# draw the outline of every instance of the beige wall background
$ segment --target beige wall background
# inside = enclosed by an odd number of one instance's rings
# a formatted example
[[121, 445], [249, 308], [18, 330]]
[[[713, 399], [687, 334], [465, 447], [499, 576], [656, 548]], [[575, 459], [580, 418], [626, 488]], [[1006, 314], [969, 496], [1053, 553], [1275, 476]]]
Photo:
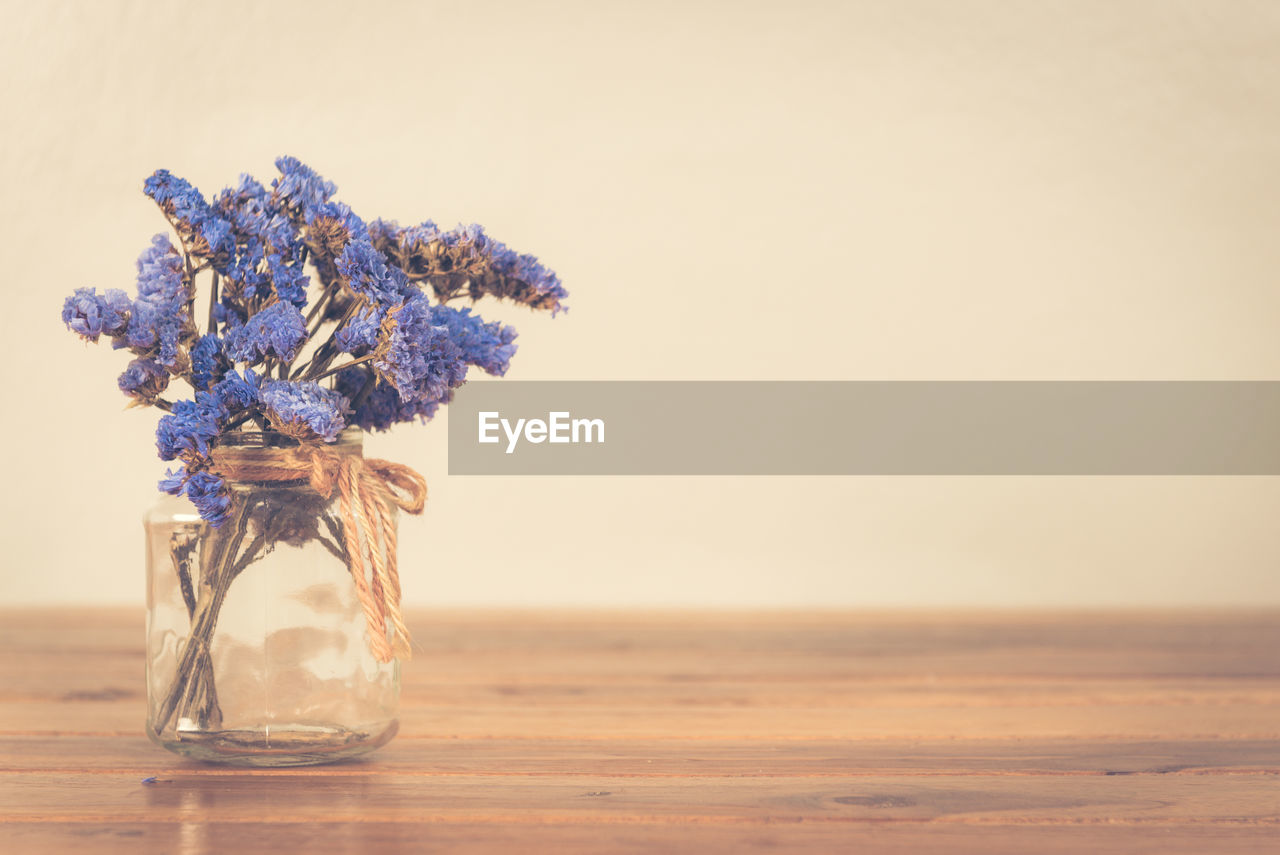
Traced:
[[[520, 327], [522, 349], [509, 376], [529, 379], [1280, 379], [1280, 5], [1268, 2], [1013, 2], [669, 3], [3, 2], [0, 32], [4, 292], [3, 563], [0, 602], [140, 602], [143, 590], [140, 515], [155, 497], [154, 412], [126, 410], [114, 382], [125, 356], [79, 343], [58, 320], [62, 298], [77, 286], [132, 288], [134, 257], [164, 222], [140, 191], [142, 178], [163, 165], [212, 193], [246, 171], [269, 179], [276, 154], [295, 153], [339, 184], [339, 196], [365, 216], [480, 222], [515, 248], [539, 254], [568, 284], [573, 311], [554, 320], [507, 306], [486, 311]], [[1280, 604], [1280, 481], [1273, 478], [449, 478], [443, 420], [371, 439], [371, 452], [419, 467], [432, 485], [427, 517], [402, 524], [408, 602], [450, 605], [1125, 605]]]

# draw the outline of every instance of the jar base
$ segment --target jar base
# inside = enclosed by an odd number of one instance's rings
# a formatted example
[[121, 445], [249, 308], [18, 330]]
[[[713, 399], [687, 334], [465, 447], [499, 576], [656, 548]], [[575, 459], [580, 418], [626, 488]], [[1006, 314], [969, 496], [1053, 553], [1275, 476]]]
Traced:
[[398, 732], [398, 720], [393, 720], [370, 730], [354, 730], [340, 727], [295, 725], [265, 727], [258, 729], [171, 731], [163, 736], [149, 733], [153, 741], [172, 752], [188, 758], [214, 764], [256, 767], [277, 767], [315, 765], [343, 761], [369, 753], [390, 741]]

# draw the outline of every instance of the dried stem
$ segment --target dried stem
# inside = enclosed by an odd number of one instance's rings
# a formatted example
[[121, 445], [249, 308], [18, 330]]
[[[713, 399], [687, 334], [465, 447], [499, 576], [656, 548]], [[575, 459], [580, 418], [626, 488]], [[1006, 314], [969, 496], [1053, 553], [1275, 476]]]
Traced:
[[[291, 375], [291, 379], [297, 377], [301, 372], [304, 380], [314, 380], [317, 374], [325, 370], [338, 353], [332, 345], [333, 341], [333, 335], [316, 350], [308, 364]], [[334, 329], [335, 335], [357, 311], [364, 307], [364, 299], [357, 295], [342, 317], [338, 321]]]
[[331, 375], [356, 365], [364, 363], [373, 359], [378, 355], [372, 352], [342, 365], [329, 368], [322, 373], [314, 376], [310, 379], [317, 381]]
[[311, 325], [316, 316], [320, 314], [327, 303], [329, 302], [340, 287], [340, 282], [335, 281], [328, 286], [306, 316], [304, 323], [309, 328], [308, 339], [312, 337], [316, 331], [323, 322], [323, 316], [313, 329]]
[[211, 292], [207, 320], [207, 332], [213, 335], [216, 331], [215, 311], [219, 298], [219, 286], [220, 282], [218, 274], [215, 270], [212, 276]]
[[196, 602], [192, 580], [191, 567], [194, 550], [199, 541], [198, 534], [178, 531], [172, 534], [170, 540], [170, 555], [179, 583], [180, 589], [187, 611], [189, 620], [194, 617]]
[[164, 732], [175, 713], [187, 713], [201, 693], [207, 711], [211, 701], [216, 704], [216, 698], [211, 689], [201, 689], [199, 684], [213, 682], [210, 645], [219, 614], [234, 575], [232, 563], [246, 536], [251, 511], [258, 506], [256, 502], [243, 501], [235, 516], [233, 533], [220, 532], [213, 538], [214, 544], [208, 568], [202, 573], [199, 595], [188, 639], [177, 664], [172, 685], [157, 711], [154, 727], [156, 734]]

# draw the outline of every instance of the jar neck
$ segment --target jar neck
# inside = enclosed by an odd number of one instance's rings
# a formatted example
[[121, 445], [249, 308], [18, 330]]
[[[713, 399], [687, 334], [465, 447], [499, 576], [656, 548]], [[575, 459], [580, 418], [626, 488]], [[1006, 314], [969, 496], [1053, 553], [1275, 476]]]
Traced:
[[248, 431], [237, 431], [217, 437], [213, 444], [214, 448], [241, 451], [248, 451], [254, 449], [300, 449], [321, 448], [342, 454], [362, 454], [364, 431], [354, 426], [345, 429], [339, 433], [335, 441], [331, 443], [303, 443], [294, 438], [274, 430]]
[[212, 450], [210, 470], [231, 484], [287, 486], [328, 483], [345, 457], [363, 457], [363, 431], [354, 428], [343, 431], [334, 443], [302, 443], [280, 433], [269, 431], [254, 431], [240, 432], [219, 439]]

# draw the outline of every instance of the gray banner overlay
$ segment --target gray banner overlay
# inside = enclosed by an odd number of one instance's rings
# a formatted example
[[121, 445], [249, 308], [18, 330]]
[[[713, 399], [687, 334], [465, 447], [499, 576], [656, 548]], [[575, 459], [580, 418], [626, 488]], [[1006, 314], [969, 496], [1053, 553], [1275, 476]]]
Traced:
[[464, 385], [449, 408], [449, 472], [463, 475], [1280, 475], [1280, 382], [551, 382], [483, 381]]

